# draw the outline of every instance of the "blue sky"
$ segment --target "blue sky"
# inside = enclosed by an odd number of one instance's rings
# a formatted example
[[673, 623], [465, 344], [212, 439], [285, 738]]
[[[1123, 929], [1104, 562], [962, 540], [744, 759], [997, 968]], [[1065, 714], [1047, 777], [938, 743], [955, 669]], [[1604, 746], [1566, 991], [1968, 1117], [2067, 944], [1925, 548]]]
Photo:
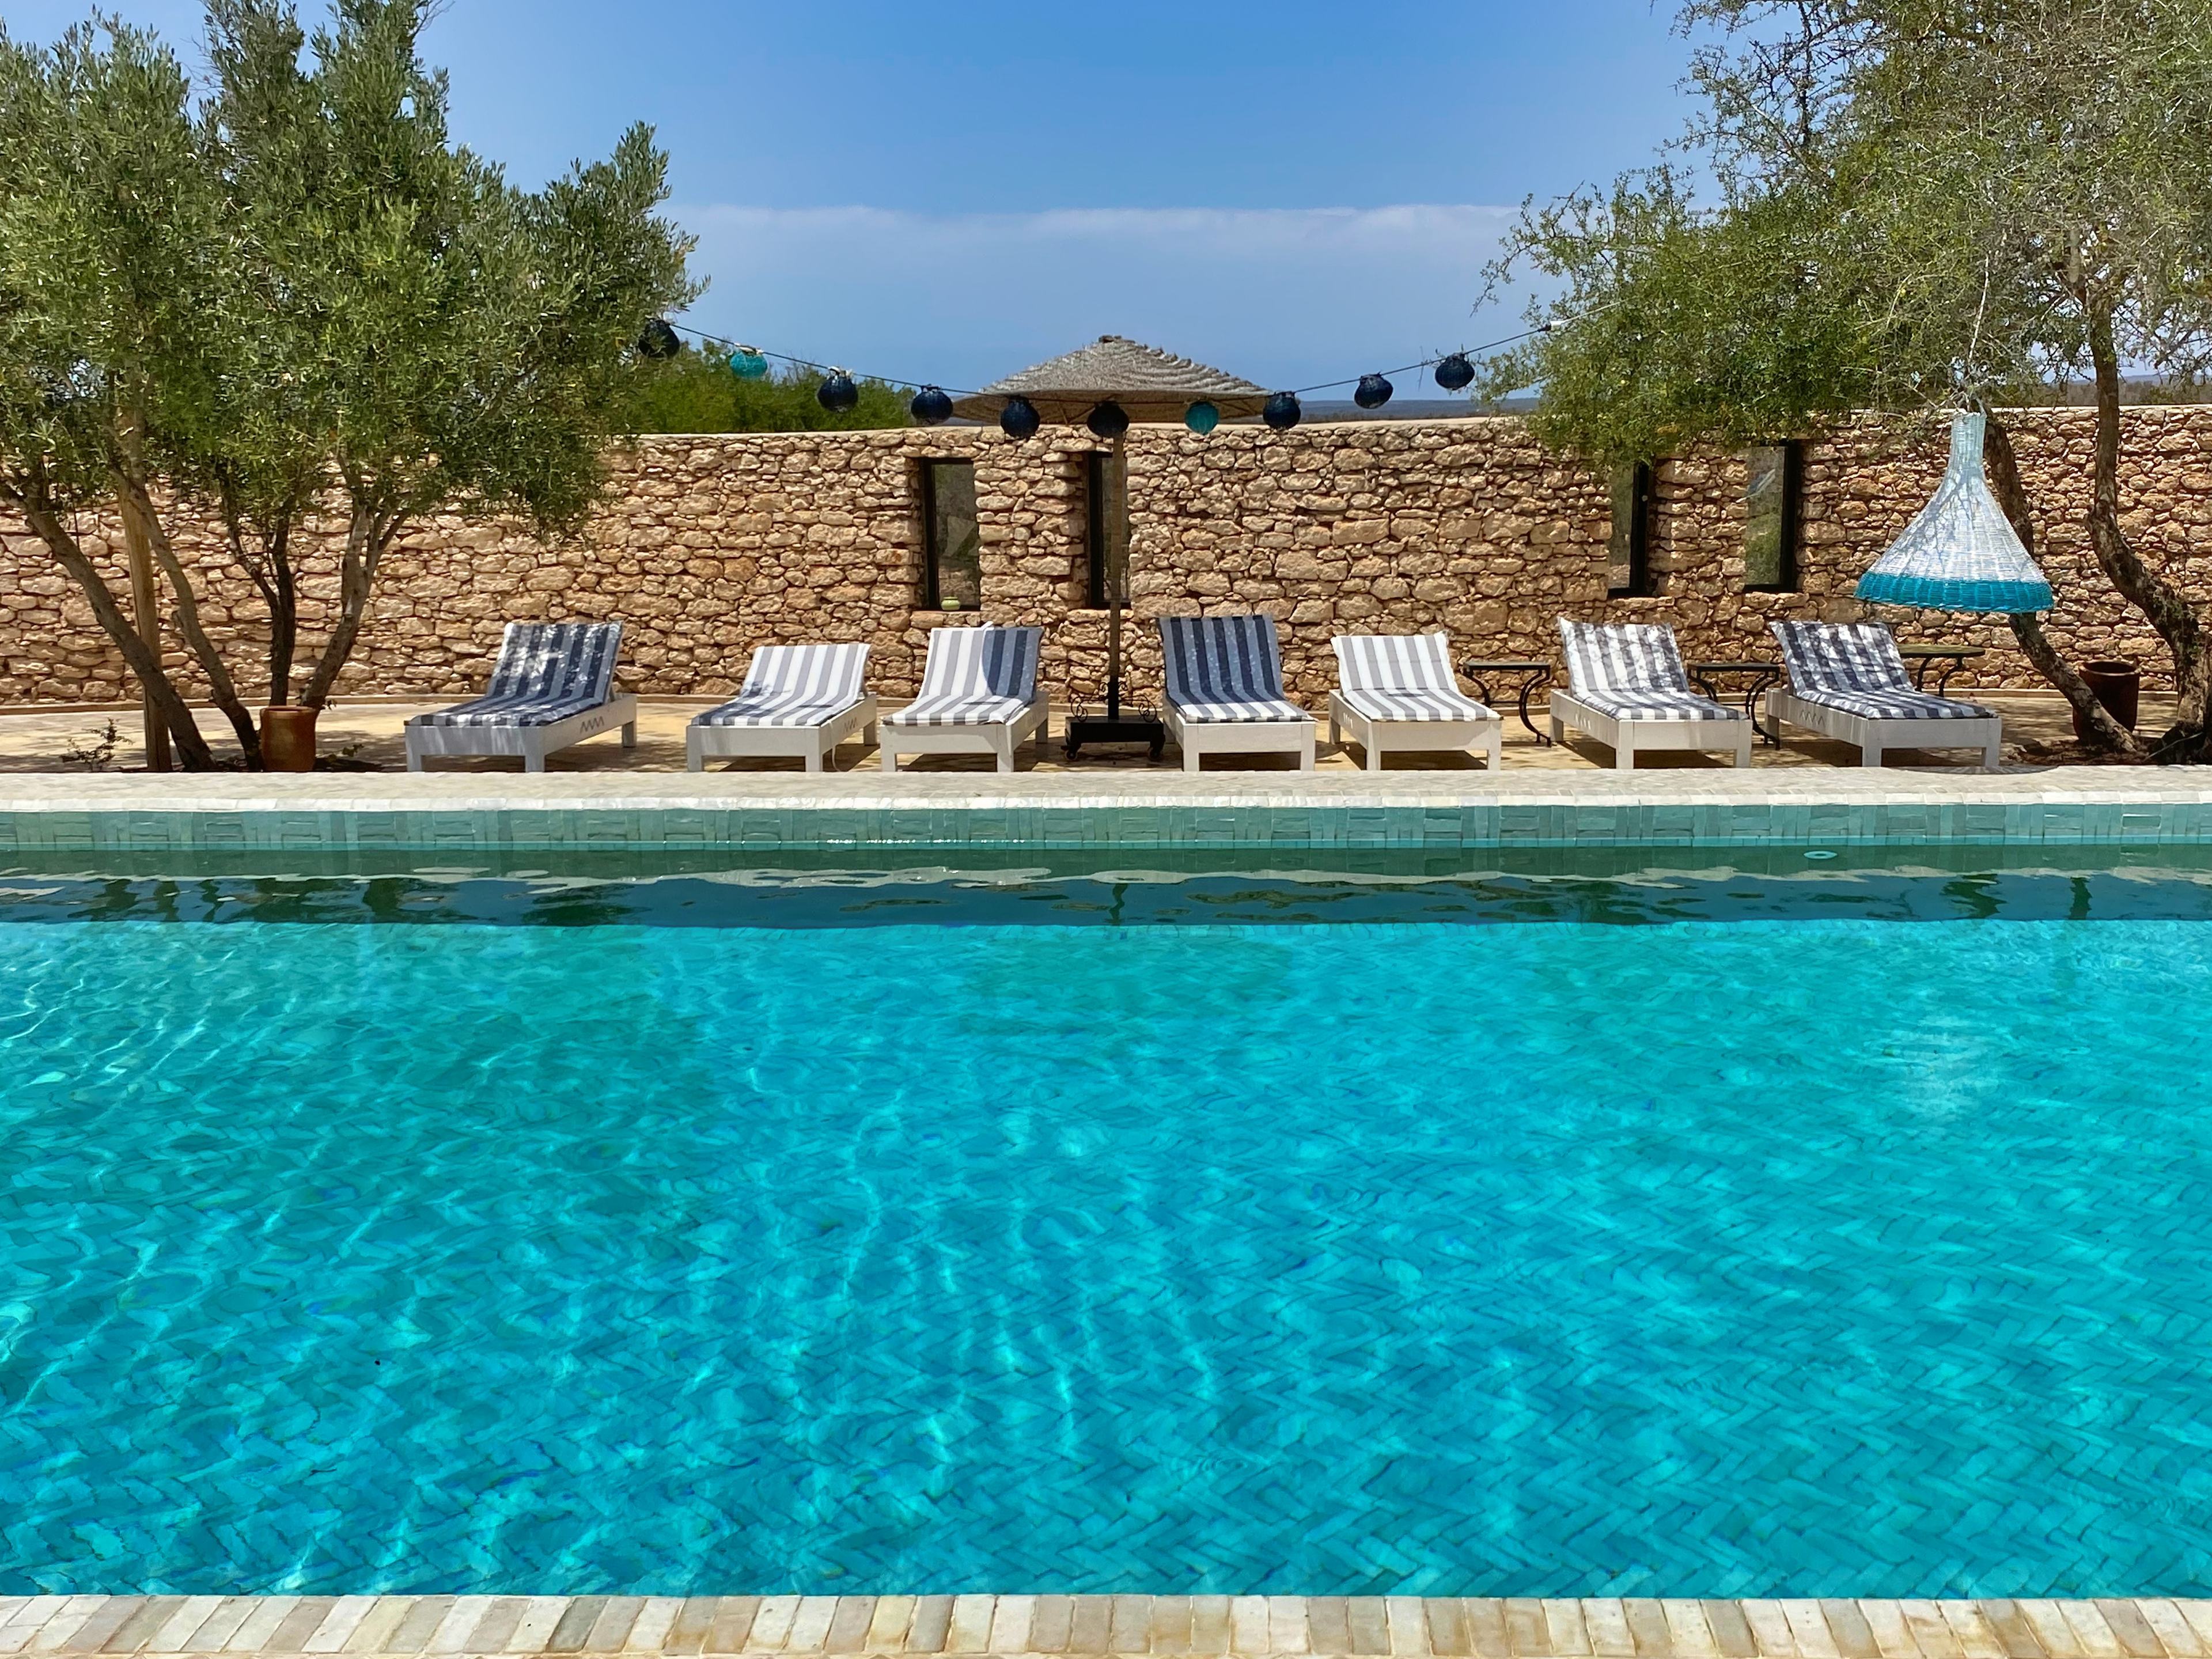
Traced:
[[[696, 266], [713, 284], [688, 321], [769, 348], [875, 372], [970, 386], [1107, 331], [1133, 335], [1279, 386], [1330, 380], [1510, 332], [1513, 310], [1472, 314], [1491, 242], [1514, 206], [1636, 165], [1680, 130], [1685, 43], [1670, 33], [1671, 5], [1639, 0], [1272, 1], [1264, 7], [1127, 0], [1122, 4], [715, 0], [451, 0], [428, 35], [428, 55], [452, 71], [456, 131], [527, 185], [607, 148], [630, 120], [649, 121], [672, 154], [673, 212], [702, 239]], [[197, 56], [198, 5], [173, 0], [107, 0]], [[9, 27], [21, 38], [46, 37], [86, 13], [86, 5], [9, 0]]]

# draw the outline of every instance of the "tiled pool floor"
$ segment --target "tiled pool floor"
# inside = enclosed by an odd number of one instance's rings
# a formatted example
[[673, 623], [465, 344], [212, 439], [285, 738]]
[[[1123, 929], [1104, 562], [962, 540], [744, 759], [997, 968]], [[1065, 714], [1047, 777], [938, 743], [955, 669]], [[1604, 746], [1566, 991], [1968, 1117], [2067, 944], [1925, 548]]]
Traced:
[[1468, 1656], [1471, 1659], [2204, 1659], [2212, 1654], [2212, 1601], [1569, 1600], [1188, 1595], [922, 1595], [656, 1598], [614, 1596], [0, 1596], [0, 1654], [726, 1654], [779, 1652], [842, 1654]]

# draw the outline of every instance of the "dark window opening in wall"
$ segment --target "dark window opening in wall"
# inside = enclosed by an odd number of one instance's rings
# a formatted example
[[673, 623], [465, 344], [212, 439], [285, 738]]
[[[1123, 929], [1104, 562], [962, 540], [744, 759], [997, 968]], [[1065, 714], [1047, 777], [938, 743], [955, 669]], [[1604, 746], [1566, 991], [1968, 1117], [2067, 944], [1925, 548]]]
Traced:
[[929, 608], [975, 610], [981, 607], [980, 538], [973, 464], [958, 460], [927, 460], [921, 464], [925, 550], [924, 603]]
[[1085, 605], [1094, 610], [1107, 608], [1111, 588], [1121, 587], [1126, 593], [1126, 564], [1128, 532], [1126, 461], [1119, 454], [1092, 451], [1085, 455]]
[[1748, 591], [1795, 592], [1798, 585], [1798, 546], [1801, 538], [1802, 483], [1802, 447], [1796, 442], [1754, 447], [1747, 453], [1746, 515], [1744, 538], [1745, 588]]
[[1607, 590], [1609, 597], [1648, 596], [1651, 592], [1649, 556], [1654, 495], [1652, 466], [1646, 462], [1617, 464], [1611, 475], [1612, 519], [1608, 548]]

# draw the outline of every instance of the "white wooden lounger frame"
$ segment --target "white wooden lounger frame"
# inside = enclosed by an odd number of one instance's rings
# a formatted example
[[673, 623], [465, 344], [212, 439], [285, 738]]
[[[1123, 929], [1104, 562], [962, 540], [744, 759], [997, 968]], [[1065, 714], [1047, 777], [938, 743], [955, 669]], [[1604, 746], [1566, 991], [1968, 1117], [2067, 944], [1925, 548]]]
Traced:
[[1926, 750], [1977, 748], [1982, 750], [1984, 768], [1996, 771], [2002, 763], [2002, 718], [1879, 719], [1870, 718], [1811, 702], [1781, 686], [1765, 692], [1765, 708], [1770, 720], [1780, 720], [1860, 748], [1862, 767], [1881, 767], [1886, 749]]
[[825, 770], [837, 746], [857, 734], [865, 744], [877, 742], [878, 721], [876, 697], [870, 694], [848, 709], [816, 726], [690, 726], [687, 729], [687, 769], [702, 772], [710, 758], [795, 757], [802, 758], [805, 772]]
[[425, 756], [520, 756], [526, 773], [544, 772], [545, 756], [620, 726], [623, 750], [636, 748], [637, 701], [634, 694], [617, 693], [605, 702], [552, 724], [539, 726], [441, 726], [409, 725], [405, 729], [408, 770], [421, 771]]
[[[1328, 740], [1332, 747], [1341, 747], [1346, 732], [1364, 750], [1365, 770], [1380, 771], [1385, 752], [1481, 751], [1489, 769], [1496, 772], [1502, 765], [1502, 720], [1494, 711], [1466, 719], [1441, 714], [1413, 720], [1382, 720], [1362, 712], [1339, 690], [1329, 693]], [[1453, 702], [1483, 708], [1459, 690], [1450, 665], [1448, 635], [1405, 636], [1340, 635], [1332, 642], [1340, 661], [1340, 678], [1350, 690], [1363, 688], [1349, 684], [1356, 677], [1370, 679], [1378, 695], [1441, 695]], [[1395, 662], [1400, 671], [1392, 675], [1380, 672], [1384, 661]]]
[[1041, 687], [1026, 708], [1012, 720], [988, 725], [955, 725], [902, 727], [890, 722], [878, 722], [878, 741], [883, 770], [895, 773], [902, 755], [945, 753], [986, 753], [996, 756], [998, 772], [1014, 771], [1014, 754], [1033, 735], [1042, 740], [1048, 734], [1049, 695]]
[[1731, 750], [1735, 767], [1750, 767], [1755, 732], [1748, 719], [1638, 721], [1619, 720], [1578, 701], [1571, 692], [1555, 689], [1549, 694], [1549, 732], [1555, 743], [1563, 741], [1567, 727], [1577, 730], [1614, 749], [1616, 770], [1632, 770], [1638, 752]]
[[[896, 772], [902, 754], [986, 753], [995, 757], [997, 772], [1012, 773], [1016, 750], [1031, 737], [1049, 736], [1049, 693], [1036, 681], [1042, 629], [1033, 626], [1004, 628], [987, 622], [980, 629], [943, 623], [932, 629], [928, 639], [921, 686], [913, 704], [878, 721], [880, 761], [884, 772]], [[965, 716], [978, 703], [993, 709], [1018, 697], [1023, 688], [1031, 694], [1025, 706], [1010, 718], [985, 721]], [[936, 711], [936, 716], [907, 723], [916, 708]], [[1003, 690], [994, 693], [990, 678], [995, 673]]]
[[1165, 702], [1164, 716], [1169, 738], [1180, 746], [1185, 772], [1198, 772], [1203, 755], [1288, 752], [1297, 757], [1300, 770], [1312, 771], [1316, 762], [1317, 732], [1316, 722], [1310, 718], [1291, 721], [1225, 721], [1186, 720], [1171, 701]]

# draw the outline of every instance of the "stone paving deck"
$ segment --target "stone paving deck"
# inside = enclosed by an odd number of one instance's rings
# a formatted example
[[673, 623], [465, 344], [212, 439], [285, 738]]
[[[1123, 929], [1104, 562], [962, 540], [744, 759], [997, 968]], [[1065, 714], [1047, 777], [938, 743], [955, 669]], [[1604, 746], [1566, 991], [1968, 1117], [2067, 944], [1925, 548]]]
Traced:
[[1467, 1659], [2212, 1659], [2212, 1601], [2137, 1599], [2049, 1601], [1497, 1599], [1189, 1595], [923, 1595], [828, 1596], [0, 1596], [0, 1653], [384, 1655], [821, 1653], [824, 1654], [1467, 1656]]

